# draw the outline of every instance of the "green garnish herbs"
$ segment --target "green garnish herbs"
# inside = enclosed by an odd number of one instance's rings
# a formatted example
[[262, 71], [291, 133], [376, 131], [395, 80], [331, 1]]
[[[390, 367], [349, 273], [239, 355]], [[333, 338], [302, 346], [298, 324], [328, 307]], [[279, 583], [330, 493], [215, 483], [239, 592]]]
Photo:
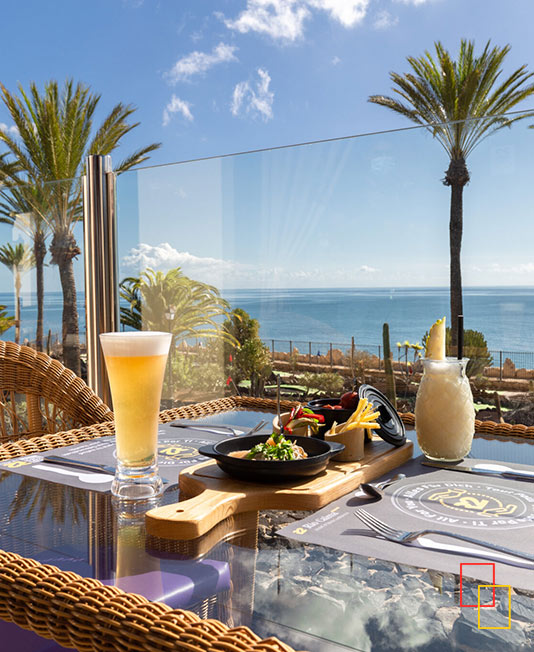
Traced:
[[282, 435], [278, 434], [274, 434], [264, 443], [255, 445], [246, 455], [246, 459], [267, 460], [273, 460], [284, 461], [304, 458], [308, 456], [303, 449], [295, 443], [287, 439]]

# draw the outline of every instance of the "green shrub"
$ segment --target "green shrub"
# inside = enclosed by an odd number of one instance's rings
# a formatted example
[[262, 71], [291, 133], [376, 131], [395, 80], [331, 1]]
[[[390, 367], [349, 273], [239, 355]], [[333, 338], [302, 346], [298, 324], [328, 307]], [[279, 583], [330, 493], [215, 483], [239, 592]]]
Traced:
[[324, 393], [327, 396], [334, 397], [340, 395], [343, 389], [344, 381], [342, 377], [334, 373], [322, 373], [316, 374], [309, 372], [302, 375], [302, 384], [307, 387], [308, 391], [314, 389]]
[[223, 329], [236, 341], [235, 345], [229, 342], [224, 342], [224, 357], [226, 372], [233, 380], [237, 384], [243, 380], [250, 380], [261, 385], [272, 373], [270, 350], [263, 343], [259, 336], [259, 322], [242, 309], [238, 308], [232, 311], [223, 325]]
[[0, 334], [4, 333], [7, 330], [12, 327], [15, 323], [14, 317], [7, 315], [6, 306], [0, 304]]

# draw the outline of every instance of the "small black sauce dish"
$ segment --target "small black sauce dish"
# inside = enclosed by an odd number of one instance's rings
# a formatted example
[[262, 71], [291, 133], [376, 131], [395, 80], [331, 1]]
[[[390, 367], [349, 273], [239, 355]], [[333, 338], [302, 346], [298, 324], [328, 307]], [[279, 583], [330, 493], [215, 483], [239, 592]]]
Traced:
[[309, 401], [306, 407], [310, 408], [315, 413], [323, 416], [325, 420], [324, 426], [320, 428], [317, 437], [324, 438], [324, 433], [329, 431], [335, 421], [338, 424], [346, 422], [350, 417], [354, 411], [349, 409], [339, 409], [325, 408], [324, 405], [331, 405], [333, 406], [340, 405], [340, 398], [322, 398]]

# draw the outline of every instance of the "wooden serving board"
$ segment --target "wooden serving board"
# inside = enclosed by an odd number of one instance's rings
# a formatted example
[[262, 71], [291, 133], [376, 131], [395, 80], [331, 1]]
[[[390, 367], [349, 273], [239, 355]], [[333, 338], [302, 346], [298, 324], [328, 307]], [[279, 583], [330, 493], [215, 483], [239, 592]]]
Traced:
[[148, 534], [167, 539], [186, 540], [197, 538], [231, 515], [245, 512], [271, 509], [292, 510], [316, 510], [359, 486], [363, 482], [368, 482], [401, 465], [412, 457], [413, 444], [409, 441], [401, 447], [395, 448], [381, 440], [374, 440], [366, 444], [364, 458], [358, 462], [339, 462], [332, 460], [325, 471], [319, 475], [303, 481], [275, 484], [263, 484], [237, 480], [224, 473], [213, 460], [184, 469], [179, 476], [180, 495], [187, 498], [177, 503], [152, 509], [146, 515], [146, 528]]

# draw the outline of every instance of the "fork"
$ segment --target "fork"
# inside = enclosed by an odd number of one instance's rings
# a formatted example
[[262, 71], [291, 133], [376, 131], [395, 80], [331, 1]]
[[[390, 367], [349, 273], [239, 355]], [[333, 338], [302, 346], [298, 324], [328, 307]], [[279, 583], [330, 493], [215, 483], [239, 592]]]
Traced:
[[234, 436], [247, 436], [255, 433], [267, 424], [267, 420], [262, 420], [248, 431], [242, 433], [242, 435], [238, 435], [235, 429], [224, 425], [200, 423], [199, 424], [189, 423], [184, 424], [177, 422], [170, 423], [170, 425], [177, 428], [181, 428], [205, 431], [210, 432], [217, 430], [231, 433]]
[[450, 537], [471, 543], [485, 548], [495, 550], [516, 557], [532, 561], [534, 561], [534, 555], [510, 549], [500, 545], [486, 542], [470, 537], [466, 535], [433, 529], [427, 529], [415, 531], [406, 531], [394, 529], [365, 510], [361, 508], [354, 511], [355, 516], [364, 523], [367, 527], [375, 532], [385, 539], [406, 545], [427, 534], [435, 534]]

